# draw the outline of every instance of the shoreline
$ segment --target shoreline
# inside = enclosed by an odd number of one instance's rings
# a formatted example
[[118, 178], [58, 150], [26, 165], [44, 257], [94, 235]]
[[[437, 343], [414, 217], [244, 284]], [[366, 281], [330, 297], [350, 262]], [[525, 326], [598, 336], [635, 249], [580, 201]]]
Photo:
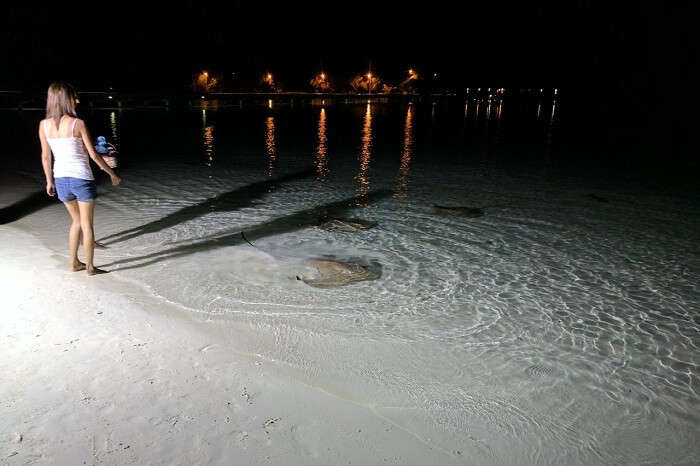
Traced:
[[466, 452], [444, 452], [375, 413], [372, 409], [296, 380], [267, 360], [235, 351], [204, 316], [195, 316], [153, 298], [129, 284], [108, 275], [93, 277], [67, 271], [59, 257], [23, 228], [1, 226], [0, 241], [14, 248], [3, 247], [0, 287], [5, 303], [0, 329], [3, 342], [0, 370], [9, 375], [0, 382], [0, 458], [9, 464], [43, 461], [68, 464], [134, 463], [160, 464], [239, 463], [336, 464], [417, 464], [461, 462]]

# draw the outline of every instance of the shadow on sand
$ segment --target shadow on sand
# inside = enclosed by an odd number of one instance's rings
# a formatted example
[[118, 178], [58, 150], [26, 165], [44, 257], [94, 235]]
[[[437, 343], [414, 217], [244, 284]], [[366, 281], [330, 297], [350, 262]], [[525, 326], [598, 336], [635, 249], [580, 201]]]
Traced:
[[56, 198], [53, 198], [47, 195], [45, 191], [37, 191], [18, 201], [6, 207], [0, 208], [0, 225], [11, 223], [40, 210], [56, 202]]
[[[356, 196], [338, 201], [317, 206], [312, 208], [299, 211], [295, 213], [254, 226], [245, 231], [246, 240], [243, 238], [240, 230], [232, 233], [203, 238], [196, 243], [173, 247], [146, 255], [119, 260], [102, 266], [107, 267], [141, 261], [145, 261], [137, 264], [120, 267], [116, 270], [125, 270], [147, 266], [165, 260], [184, 256], [198, 252], [221, 248], [241, 244], [247, 240], [251, 242], [266, 237], [290, 232], [317, 225], [319, 215], [331, 215], [336, 216], [341, 214], [348, 209], [356, 207]], [[391, 196], [392, 190], [378, 190], [363, 196], [363, 202], [369, 203]]]
[[301, 179], [313, 176], [315, 172], [310, 169], [272, 179], [256, 182], [207, 199], [197, 204], [180, 209], [159, 219], [146, 224], [103, 237], [99, 241], [106, 245], [114, 244], [134, 238], [144, 234], [155, 233], [213, 212], [219, 212], [232, 211], [253, 205], [253, 201], [263, 196], [276, 186], [282, 183]]

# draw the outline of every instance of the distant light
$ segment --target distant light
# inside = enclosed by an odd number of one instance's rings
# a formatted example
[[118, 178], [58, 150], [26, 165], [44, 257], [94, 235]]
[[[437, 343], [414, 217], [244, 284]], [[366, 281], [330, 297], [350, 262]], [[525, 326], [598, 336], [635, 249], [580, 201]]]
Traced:
[[271, 110], [272, 106], [272, 99], [269, 99], [268, 102], [268, 106]]
[[325, 100], [322, 100], [322, 105], [325, 105]]
[[543, 91], [543, 89], [540, 89], [540, 93], [544, 92]]
[[325, 73], [321, 73], [320, 77], [325, 80], [325, 77], [326, 79]]
[[413, 69], [409, 69], [408, 72], [409, 74], [413, 74], [414, 72], [414, 70]]
[[438, 75], [438, 74], [439, 73], [434, 73], [433, 77], [434, 76], [436, 79]]
[[468, 94], [470, 92], [470, 88], [467, 88], [466, 91]]
[[203, 74], [205, 77], [208, 77], [208, 72], [204, 71]]
[[110, 96], [107, 97], [110, 99], [114, 98], [110, 95]]
[[272, 76], [269, 72], [267, 75], [267, 78], [268, 80], [272, 80]]
[[558, 91], [558, 89], [554, 89], [554, 94], [557, 95]]
[[201, 99], [205, 99], [205, 95], [204, 97], [202, 94]]
[[372, 76], [371, 72], [368, 72], [367, 74], [367, 78], [371, 79], [372, 77]]

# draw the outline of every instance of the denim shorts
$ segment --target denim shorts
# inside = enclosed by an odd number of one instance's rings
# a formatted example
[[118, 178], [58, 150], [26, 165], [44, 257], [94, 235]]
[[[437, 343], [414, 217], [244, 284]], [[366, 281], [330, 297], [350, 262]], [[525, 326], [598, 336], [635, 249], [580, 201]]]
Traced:
[[55, 178], [54, 181], [58, 197], [61, 202], [69, 202], [77, 199], [78, 201], [85, 202], [95, 200], [97, 196], [96, 184], [94, 180], [88, 180], [70, 177]]

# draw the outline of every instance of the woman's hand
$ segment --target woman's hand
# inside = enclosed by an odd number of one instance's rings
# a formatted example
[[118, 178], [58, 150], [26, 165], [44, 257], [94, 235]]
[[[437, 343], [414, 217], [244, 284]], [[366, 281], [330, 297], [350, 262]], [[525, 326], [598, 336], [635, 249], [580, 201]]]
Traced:
[[110, 176], [111, 180], [113, 186], [118, 186], [121, 182], [121, 178], [115, 174], [115, 175]]
[[53, 182], [47, 182], [46, 187], [46, 191], [48, 195], [53, 197], [55, 194], [55, 186]]

